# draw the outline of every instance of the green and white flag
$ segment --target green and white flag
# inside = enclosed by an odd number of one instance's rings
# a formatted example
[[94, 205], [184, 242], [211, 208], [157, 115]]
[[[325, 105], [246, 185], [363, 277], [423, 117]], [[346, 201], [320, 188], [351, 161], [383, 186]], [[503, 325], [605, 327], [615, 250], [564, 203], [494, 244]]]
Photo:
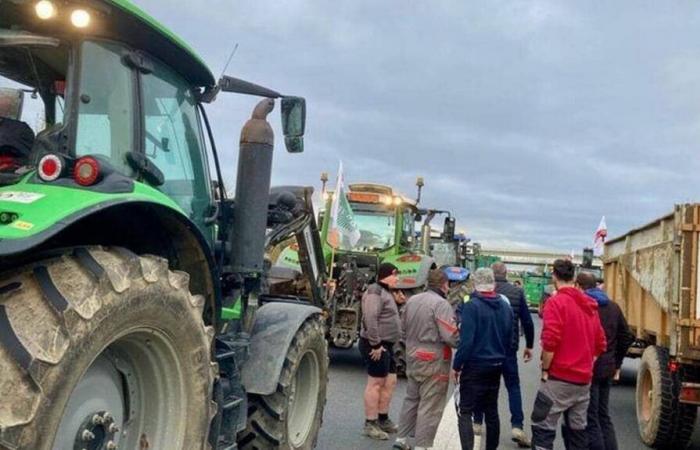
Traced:
[[330, 214], [330, 225], [327, 239], [330, 246], [336, 249], [341, 248], [350, 249], [356, 245], [360, 238], [360, 232], [354, 220], [354, 214], [346, 195], [345, 191], [342, 162], [341, 160], [338, 170], [336, 188], [333, 197]]

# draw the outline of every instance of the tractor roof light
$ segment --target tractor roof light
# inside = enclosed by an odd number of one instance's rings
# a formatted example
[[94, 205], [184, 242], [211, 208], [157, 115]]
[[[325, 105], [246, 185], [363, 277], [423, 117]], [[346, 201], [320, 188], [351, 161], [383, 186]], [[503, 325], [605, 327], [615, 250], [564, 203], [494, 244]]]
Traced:
[[402, 204], [402, 198], [397, 196], [393, 198], [393, 204], [397, 206], [398, 206]]
[[389, 206], [392, 205], [393, 202], [392, 197], [388, 196], [382, 196], [382, 201], [385, 205]]
[[79, 159], [75, 164], [73, 175], [76, 182], [77, 183], [82, 186], [90, 186], [96, 182], [100, 174], [100, 164], [95, 158], [88, 156]]
[[42, 181], [53, 181], [59, 178], [65, 166], [65, 164], [62, 158], [54, 154], [47, 154], [41, 158], [38, 164], [37, 172], [39, 177]]
[[41, 0], [36, 3], [34, 8], [36, 13], [37, 17], [43, 20], [48, 20], [55, 17], [57, 13], [56, 8], [52, 1], [46, 0]]
[[86, 28], [90, 25], [91, 19], [91, 15], [87, 10], [83, 9], [76, 9], [72, 11], [70, 18], [73, 25], [77, 28]]

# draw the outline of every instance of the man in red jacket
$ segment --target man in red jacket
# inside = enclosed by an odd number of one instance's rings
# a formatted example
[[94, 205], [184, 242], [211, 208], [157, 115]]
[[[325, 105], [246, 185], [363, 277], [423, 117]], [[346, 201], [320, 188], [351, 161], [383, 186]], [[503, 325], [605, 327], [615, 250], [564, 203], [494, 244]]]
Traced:
[[563, 414], [568, 435], [566, 440], [568, 449], [583, 450], [588, 448], [586, 431], [587, 415], [594, 360], [607, 349], [605, 335], [598, 316], [597, 303], [574, 286], [575, 267], [572, 262], [567, 260], [556, 260], [553, 265], [552, 279], [558, 292], [548, 300], [543, 312], [543, 326], [541, 335], [542, 355], [542, 382], [536, 398], [532, 414], [533, 446], [536, 450], [552, 450], [559, 418]]

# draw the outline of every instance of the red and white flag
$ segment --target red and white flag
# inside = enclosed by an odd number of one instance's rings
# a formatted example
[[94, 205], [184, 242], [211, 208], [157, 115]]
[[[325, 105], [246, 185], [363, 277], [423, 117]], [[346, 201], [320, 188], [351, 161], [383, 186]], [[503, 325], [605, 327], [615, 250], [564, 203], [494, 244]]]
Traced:
[[605, 240], [607, 236], [607, 227], [606, 223], [605, 216], [603, 216], [597, 229], [594, 235], [594, 256], [602, 256], [604, 251], [604, 246]]

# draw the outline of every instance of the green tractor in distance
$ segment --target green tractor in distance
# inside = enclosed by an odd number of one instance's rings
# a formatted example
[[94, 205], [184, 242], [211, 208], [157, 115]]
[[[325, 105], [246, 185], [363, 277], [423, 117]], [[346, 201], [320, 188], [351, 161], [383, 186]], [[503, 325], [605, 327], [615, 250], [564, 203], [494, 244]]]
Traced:
[[[1, 127], [18, 122], [23, 89], [40, 100], [45, 126], [34, 139], [27, 156], [0, 142], [0, 281], [0, 450], [151, 449], [165, 450], [310, 449], [315, 445], [325, 405], [328, 359], [322, 311], [311, 302], [276, 297], [265, 292], [264, 250], [266, 242], [292, 230], [308, 234], [308, 223], [299, 218], [294, 194], [270, 191], [274, 133], [266, 118], [279, 98], [286, 149], [302, 152], [306, 102], [232, 77], [217, 80], [189, 46], [127, 0], [53, 1], [0, 1], [0, 83], [23, 88], [3, 91], [15, 106], [6, 109], [0, 97]], [[227, 198], [205, 106], [226, 91], [263, 97], [241, 132], [235, 199]], [[209, 172], [209, 160], [214, 161], [214, 176]], [[305, 252], [314, 261], [315, 247]]]
[[[342, 247], [334, 250], [327, 244], [331, 218], [325, 211], [330, 211], [334, 193], [323, 190], [324, 210], [319, 213], [320, 235], [328, 276], [332, 281], [327, 293], [328, 325], [328, 339], [331, 344], [340, 348], [351, 348], [358, 339], [361, 322], [361, 297], [367, 285], [374, 281], [379, 263], [391, 261], [399, 270], [399, 287], [409, 291], [419, 289], [425, 285], [429, 269], [434, 265], [432, 258], [417, 251], [415, 241], [415, 224], [418, 213], [416, 202], [397, 193], [389, 186], [372, 183], [355, 183], [348, 186], [347, 198], [353, 210], [355, 220], [360, 232], [360, 240], [351, 248]], [[273, 265], [299, 271], [300, 254], [296, 243], [290, 243], [273, 258]], [[321, 181], [327, 181], [327, 175]]]

